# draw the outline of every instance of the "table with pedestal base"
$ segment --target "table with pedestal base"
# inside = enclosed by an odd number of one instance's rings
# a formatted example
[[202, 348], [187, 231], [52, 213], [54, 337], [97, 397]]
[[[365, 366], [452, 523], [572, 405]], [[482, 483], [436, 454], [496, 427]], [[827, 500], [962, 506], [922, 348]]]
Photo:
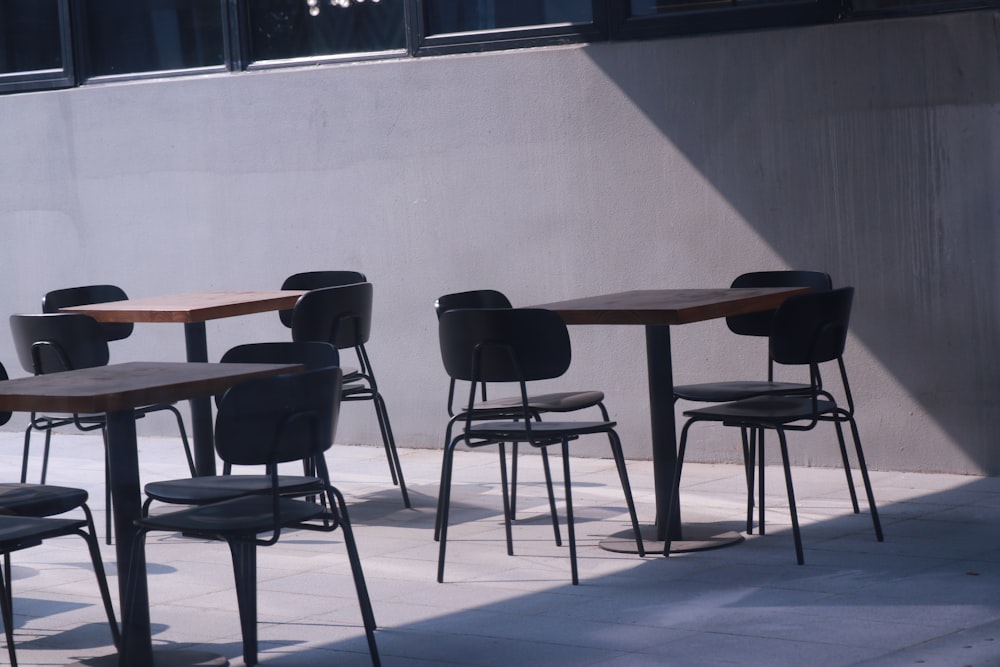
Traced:
[[[775, 309], [791, 295], [809, 291], [805, 288], [722, 288], [718, 289], [662, 289], [638, 290], [580, 298], [532, 306], [555, 311], [569, 325], [639, 325], [645, 327], [656, 515], [654, 524], [642, 527], [646, 553], [662, 553], [665, 541], [671, 489], [677, 462], [676, 424], [674, 410], [672, 360], [670, 326]], [[674, 515], [671, 552], [681, 552], [714, 548], [742, 541], [741, 534], [730, 531], [719, 531], [711, 525], [681, 525], [679, 502], [673, 502]], [[601, 546], [607, 550], [635, 553], [637, 549], [630, 530], [601, 541]]]
[[134, 362], [14, 379], [0, 383], [0, 411], [79, 413], [102, 413], [106, 415], [110, 480], [115, 526], [115, 539], [122, 631], [122, 638], [117, 663], [120, 667], [159, 667], [185, 664], [212, 667], [229, 664], [224, 658], [193, 651], [153, 651], [152, 646], [145, 558], [144, 550], [136, 548], [135, 520], [141, 517], [141, 490], [134, 409], [145, 405], [211, 397], [244, 380], [268, 375], [303, 370], [301, 365], [188, 363], [182, 362]]

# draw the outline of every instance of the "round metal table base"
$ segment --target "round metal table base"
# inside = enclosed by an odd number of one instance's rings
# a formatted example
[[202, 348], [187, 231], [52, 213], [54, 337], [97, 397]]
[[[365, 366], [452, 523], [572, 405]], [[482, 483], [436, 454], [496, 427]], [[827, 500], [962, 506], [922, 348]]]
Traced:
[[[734, 531], [720, 531], [718, 527], [710, 525], [693, 524], [683, 526], [682, 531], [683, 538], [679, 540], [672, 540], [670, 553], [678, 553], [709, 550], [733, 545], [744, 541], [743, 535]], [[612, 535], [600, 541], [599, 546], [603, 549], [611, 552], [636, 554], [638, 551], [632, 530], [628, 529]], [[639, 526], [646, 556], [663, 554], [664, 541], [657, 538], [655, 525]]]
[[[182, 649], [154, 649], [153, 656], [154, 660], [153, 667], [226, 667], [230, 664], [227, 658], [206, 651]], [[75, 664], [81, 667], [118, 667], [119, 655], [115, 653], [110, 655], [84, 660]]]

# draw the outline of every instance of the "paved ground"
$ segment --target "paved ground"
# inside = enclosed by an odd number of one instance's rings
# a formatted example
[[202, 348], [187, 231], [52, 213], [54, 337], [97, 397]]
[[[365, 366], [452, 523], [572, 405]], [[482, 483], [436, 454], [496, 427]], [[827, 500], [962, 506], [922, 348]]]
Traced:
[[[874, 472], [874, 483], [887, 541], [876, 543], [868, 514], [852, 515], [841, 470], [794, 470], [807, 564], [796, 566], [779, 470], [769, 470], [768, 534], [728, 548], [662, 558], [614, 554], [598, 548], [599, 539], [628, 526], [611, 462], [574, 458], [574, 505], [577, 516], [581, 584], [570, 586], [568, 551], [553, 544], [537, 458], [523, 458], [519, 519], [514, 528], [516, 557], [505, 555], [495, 452], [459, 454], [445, 584], [435, 583], [437, 548], [431, 536], [441, 453], [403, 449], [403, 464], [415, 508], [404, 510], [379, 448], [335, 446], [329, 456], [336, 483], [348, 498], [380, 631], [376, 634], [385, 666], [670, 666], [951, 667], [1000, 665], [1000, 479]], [[261, 664], [292, 667], [370, 665], [340, 534], [295, 533], [259, 553]], [[21, 665], [105, 665], [112, 649], [83, 546], [76, 538], [62, 538], [13, 556], [16, 635]], [[195, 647], [227, 656], [235, 667], [243, 664], [228, 549], [221, 545], [159, 535], [151, 538], [147, 550], [154, 642], [164, 650]], [[686, 520], [739, 531], [745, 505], [740, 467], [692, 464], [686, 467], [682, 498]], [[49, 482], [87, 487], [103, 535], [103, 501], [100, 439], [88, 436], [56, 436]], [[183, 475], [184, 467], [176, 440], [142, 439], [140, 459], [147, 480]], [[651, 473], [647, 462], [632, 462], [629, 468], [641, 519], [652, 519]], [[15, 480], [20, 460], [20, 435], [0, 433], [0, 462]], [[114, 549], [104, 546], [105, 562], [114, 578]]]

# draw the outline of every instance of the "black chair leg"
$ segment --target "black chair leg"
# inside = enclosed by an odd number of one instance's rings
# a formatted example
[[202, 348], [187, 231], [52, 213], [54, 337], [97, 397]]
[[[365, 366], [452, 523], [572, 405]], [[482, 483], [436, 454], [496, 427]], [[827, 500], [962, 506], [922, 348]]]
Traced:
[[790, 466], [788, 454], [786, 437], [783, 430], [779, 429], [777, 431], [779, 438], [782, 459], [784, 470], [788, 500], [793, 532], [797, 561], [799, 565], [804, 564], [804, 558], [795, 500]]
[[551, 475], [551, 470], [547, 448], [542, 446], [541, 453], [543, 468], [548, 498], [551, 519], [553, 527], [555, 542], [556, 546], [561, 546], [562, 544], [555, 498]]
[[836, 420], [835, 424], [842, 461], [846, 477], [853, 510], [855, 514], [859, 514], [860, 510], [850, 465], [848, 457], [845, 439], [841, 422]]
[[457, 438], [448, 444], [445, 449], [442, 467], [442, 477], [439, 489], [439, 511], [438, 526], [439, 558], [437, 576], [438, 583], [443, 583], [443, 577], [445, 560], [450, 493], [454, 449], [458, 442]]
[[515, 442], [511, 446], [512, 454], [512, 460], [510, 478], [511, 482], [510, 495], [510, 516], [511, 520], [516, 520], [516, 505], [517, 491], [518, 469], [518, 447], [519, 443]]
[[498, 449], [499, 453], [504, 520], [507, 549], [508, 555], [514, 555], [513, 548], [510, 501], [508, 489], [508, 479], [506, 461], [506, 449], [504, 443], [499, 443]]
[[757, 484], [758, 486], [758, 534], [762, 536], [766, 534], [765, 511], [765, 476], [766, 472], [765, 461], [765, 436], [766, 430], [762, 428], [757, 428], [757, 444], [758, 466]]
[[612, 454], [615, 461], [623, 491], [629, 516], [636, 542], [639, 557], [644, 557], [645, 553], [644, 546], [635, 508], [626, 466], [620, 440], [615, 432], [611, 431], [608, 436], [612, 446]]
[[0, 611], [2, 614], [9, 658], [11, 667], [17, 667], [17, 662], [14, 643], [13, 622], [13, 616], [11, 600], [12, 596], [10, 588], [10, 560], [9, 553], [4, 553], [4, 570], [3, 574], [0, 578]]
[[340, 527], [343, 533], [345, 546], [347, 551], [361, 611], [373, 667], [380, 667], [381, 663], [376, 643], [374, 632], [377, 627], [368, 591], [362, 570], [360, 558], [350, 521], [348, 517], [346, 501], [340, 491], [330, 486], [329, 491], [332, 492], [331, 505], [339, 515]]
[[572, 584], [577, 586], [579, 582], [575, 536], [574, 518], [572, 504], [571, 483], [568, 439], [564, 438], [562, 442], [562, 456], [567, 518], [567, 527], [570, 555]]
[[748, 431], [748, 427], [742, 427], [740, 430], [747, 490], [746, 530], [747, 534], [753, 534], [754, 483], [755, 451], [756, 451], [753, 430]]
[[84, 504], [83, 508], [88, 526], [88, 530], [78, 532], [87, 544], [89, 550], [99, 589], [111, 632], [114, 645], [117, 649], [121, 647], [121, 641], [120, 630], [115, 615], [106, 574], [100, 552], [92, 515], [88, 507]]
[[667, 522], [663, 553], [663, 557], [669, 557], [671, 548], [672, 541], [670, 536], [674, 527], [674, 503], [679, 503], [679, 487], [683, 462], [686, 449], [688, 433], [689, 429], [694, 422], [690, 419], [683, 427], [679, 444], [678, 449], [674, 478], [672, 483], [670, 499], [668, 505], [666, 521]]
[[882, 542], [884, 539], [878, 512], [874, 498], [872, 487], [868, 470], [861, 444], [859, 434], [855, 420], [852, 417], [849, 421], [852, 434], [855, 444], [856, 453], [866, 492], [870, 512], [872, 517], [873, 525], [876, 535], [877, 541]]
[[376, 415], [389, 464], [393, 484], [398, 485], [406, 508], [412, 507], [406, 487], [397, 448], [395, 442], [390, 423], [387, 409], [383, 398], [377, 390], [373, 390], [373, 400], [375, 407]]
[[27, 472], [29, 460], [30, 440], [34, 427], [31, 423], [25, 430], [24, 443], [22, 457], [22, 465], [20, 482], [23, 484], [27, 482]]
[[256, 565], [256, 544], [238, 541], [229, 542], [234, 570], [235, 583], [242, 635], [244, 663], [249, 667], [257, 664], [258, 660]]
[[186, 459], [191, 477], [197, 476], [196, 469], [187, 434], [181, 414], [177, 408], [171, 405], [168, 405], [164, 407], [171, 412], [172, 412], [177, 422], [179, 432]]

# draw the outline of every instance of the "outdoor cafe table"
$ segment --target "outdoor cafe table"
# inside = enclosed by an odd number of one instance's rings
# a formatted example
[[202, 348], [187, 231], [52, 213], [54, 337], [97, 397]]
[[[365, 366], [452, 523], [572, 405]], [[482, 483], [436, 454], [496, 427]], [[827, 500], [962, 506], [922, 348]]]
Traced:
[[[243, 380], [302, 369], [300, 365], [162, 362], [132, 362], [8, 380], [0, 383], [0, 411], [79, 413], [106, 413], [112, 502], [114, 513], [122, 634], [118, 663], [122, 667], [177, 664], [165, 656], [154, 663], [152, 647], [144, 549], [134, 549], [136, 538], [135, 520], [141, 517], [140, 483], [134, 409], [141, 406], [216, 395]], [[227, 664], [223, 658], [221, 663], [201, 661], [197, 664]]]
[[[642, 527], [646, 553], [662, 553], [670, 507], [670, 494], [677, 462], [677, 450], [670, 331], [671, 326], [775, 309], [788, 297], [807, 290], [800, 288], [725, 288], [721, 289], [671, 289], [637, 290], [575, 299], [533, 306], [554, 311], [569, 325], [641, 325], [645, 326], [649, 403], [656, 512], [655, 525]], [[741, 540], [739, 534], [727, 532], [720, 534], [696, 525], [681, 526], [679, 502], [673, 502], [674, 514], [671, 551], [689, 551], [718, 547]], [[630, 530], [602, 541], [601, 546], [609, 550], [635, 552], [636, 546]]]
[[[140, 298], [63, 308], [60, 312], [75, 312], [87, 314], [100, 322], [113, 323], [184, 323], [187, 362], [208, 362], [206, 321], [223, 318], [280, 310], [291, 309], [304, 292], [297, 290], [268, 290], [264, 291], [212, 291]], [[198, 475], [214, 475], [216, 466], [213, 442], [213, 427], [210, 399], [206, 397], [190, 401], [195, 468]]]

